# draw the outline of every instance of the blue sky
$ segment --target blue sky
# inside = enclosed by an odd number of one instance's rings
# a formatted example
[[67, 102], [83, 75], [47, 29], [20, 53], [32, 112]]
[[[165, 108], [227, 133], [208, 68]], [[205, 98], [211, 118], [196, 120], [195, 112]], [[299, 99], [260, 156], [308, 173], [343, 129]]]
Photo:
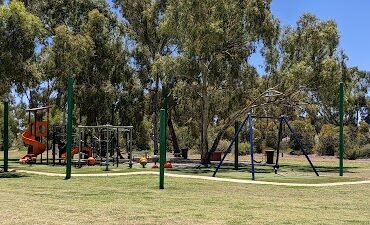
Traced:
[[[294, 25], [300, 16], [304, 13], [309, 12], [324, 20], [331, 19], [335, 20], [337, 22], [341, 37], [340, 42], [340, 46], [345, 52], [349, 58], [348, 64], [351, 66], [357, 66], [361, 69], [370, 71], [370, 1], [366, 0], [272, 0], [272, 13], [280, 20], [282, 25]], [[263, 63], [259, 56], [252, 57], [252, 63], [261, 71], [260, 65]]]

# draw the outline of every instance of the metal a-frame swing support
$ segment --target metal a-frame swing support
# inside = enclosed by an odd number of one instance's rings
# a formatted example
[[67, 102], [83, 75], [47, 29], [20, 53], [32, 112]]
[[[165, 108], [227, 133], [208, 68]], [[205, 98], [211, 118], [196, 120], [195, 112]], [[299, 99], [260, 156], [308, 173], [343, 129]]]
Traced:
[[278, 143], [276, 163], [275, 162], [274, 169], [275, 173], [277, 173], [279, 166], [279, 157], [280, 147], [282, 136], [282, 132], [284, 124], [285, 123], [293, 135], [293, 137], [297, 142], [310, 165], [317, 177], [319, 175], [315, 167], [309, 157], [306, 150], [303, 145], [296, 132], [293, 128], [289, 123], [287, 117], [284, 115], [279, 118], [267, 116], [254, 116], [248, 113], [245, 118], [238, 128], [232, 140], [229, 145], [225, 151], [223, 156], [212, 176], [215, 177], [227, 156], [231, 151], [233, 144], [235, 144], [243, 128], [248, 122], [249, 138], [250, 145], [251, 166], [251, 170], [252, 180], [255, 180], [255, 173], [254, 150], [254, 141], [253, 122], [253, 118], [260, 119], [279, 119], [280, 123], [279, 124]]
[[215, 177], [227, 155], [231, 152], [231, 149], [233, 145], [236, 141], [238, 139], [239, 135], [242, 130], [242, 129], [249, 119], [250, 115], [251, 114], [247, 114], [246, 118], [243, 121], [239, 126], [239, 127], [236, 132], [232, 140], [225, 151], [223, 156], [220, 162], [217, 167], [212, 176]]
[[280, 145], [282, 137], [282, 131], [284, 124], [285, 123], [290, 131], [293, 135], [293, 137], [298, 144], [301, 150], [305, 156], [310, 165], [314, 172], [316, 176], [319, 176], [319, 174], [316, 169], [308, 155], [307, 151], [303, 145], [295, 130], [290, 124], [288, 121], [287, 116], [283, 115], [285, 116], [281, 116], [280, 121], [279, 132], [279, 136], [277, 154], [276, 163], [274, 167], [275, 172], [276, 174], [279, 167], [278, 161], [279, 163], [279, 157]]

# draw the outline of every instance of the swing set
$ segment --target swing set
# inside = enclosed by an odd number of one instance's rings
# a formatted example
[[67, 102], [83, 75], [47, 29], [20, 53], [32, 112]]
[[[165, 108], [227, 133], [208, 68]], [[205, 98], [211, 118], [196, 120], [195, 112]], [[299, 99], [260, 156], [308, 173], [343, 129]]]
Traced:
[[288, 120], [287, 116], [283, 115], [279, 117], [265, 116], [258, 116], [247, 114], [243, 121], [238, 127], [234, 136], [232, 140], [225, 151], [224, 154], [212, 176], [215, 177], [217, 173], [221, 167], [224, 161], [227, 156], [231, 151], [233, 144], [237, 145], [239, 135], [242, 131], [243, 127], [247, 125], [249, 136], [250, 150], [251, 172], [252, 180], [255, 180], [255, 167], [254, 144], [254, 138], [253, 123], [253, 119], [273, 119], [279, 121], [278, 142], [277, 147], [277, 155], [276, 160], [273, 167], [276, 175], [279, 168], [279, 157], [281, 141], [282, 139], [284, 126], [286, 125], [289, 130], [293, 135], [294, 140], [297, 142], [300, 149], [306, 158], [309, 164], [316, 176], [320, 176], [308, 155], [307, 151], [303, 145], [301, 141], [294, 128], [290, 124]]

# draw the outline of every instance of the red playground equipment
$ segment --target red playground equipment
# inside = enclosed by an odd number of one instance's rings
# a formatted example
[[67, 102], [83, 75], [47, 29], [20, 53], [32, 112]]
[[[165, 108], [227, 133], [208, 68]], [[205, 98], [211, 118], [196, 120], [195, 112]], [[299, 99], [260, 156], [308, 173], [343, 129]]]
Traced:
[[[21, 136], [24, 143], [28, 146], [28, 150], [27, 154], [20, 158], [19, 163], [36, 163], [37, 156], [40, 156], [42, 161], [42, 154], [46, 151], [47, 154], [46, 159], [48, 164], [49, 157], [48, 153], [49, 147], [49, 112], [50, 106], [46, 106], [44, 107], [27, 109], [26, 112], [28, 112], [29, 120], [29, 124], [27, 129], [23, 132]], [[81, 148], [81, 152], [87, 155], [87, 157], [92, 157], [92, 149], [86, 146]], [[64, 162], [66, 158], [66, 149], [61, 147], [60, 148], [60, 157]], [[72, 159], [75, 155], [80, 153], [80, 150], [78, 146], [72, 146]], [[34, 113], [34, 121], [31, 121], [31, 113]], [[46, 113], [47, 121], [41, 121]], [[89, 160], [90, 165], [95, 164], [94, 160]]]
[[[25, 163], [36, 162], [37, 156], [43, 153], [48, 147], [48, 132], [49, 128], [48, 123], [50, 121], [42, 121], [43, 111], [47, 110], [46, 111], [47, 118], [49, 118], [49, 113], [50, 106], [45, 107], [26, 109], [26, 112], [28, 112], [29, 118], [29, 125], [27, 129], [22, 134], [22, 139], [24, 143], [28, 145], [28, 151], [26, 155], [22, 157], [19, 161], [21, 163]], [[31, 122], [31, 113], [34, 113], [34, 122]], [[43, 138], [46, 139], [45, 144], [43, 142]], [[37, 119], [40, 118], [40, 121]]]

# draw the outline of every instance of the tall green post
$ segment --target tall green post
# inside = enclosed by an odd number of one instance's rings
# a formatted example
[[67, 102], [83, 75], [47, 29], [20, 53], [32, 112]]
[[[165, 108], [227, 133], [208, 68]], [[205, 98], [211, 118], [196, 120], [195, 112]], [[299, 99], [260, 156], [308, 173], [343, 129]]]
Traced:
[[65, 179], [70, 179], [71, 177], [72, 156], [71, 152], [72, 146], [72, 134], [73, 130], [72, 126], [73, 112], [73, 85], [74, 81], [73, 78], [68, 78], [68, 88], [67, 92], [68, 96], [67, 101], [68, 112], [67, 123], [67, 144], [66, 149], [67, 157], [66, 155], [67, 160], [66, 167], [66, 175]]
[[343, 133], [344, 121], [344, 86], [343, 82], [340, 82], [339, 89], [339, 98], [340, 96], [339, 103], [339, 123], [340, 127], [339, 134], [339, 175], [342, 176], [343, 176], [344, 171], [343, 167], [344, 149], [344, 137]]
[[9, 142], [9, 130], [8, 126], [9, 118], [9, 102], [6, 96], [4, 99], [4, 117], [3, 142], [4, 160], [4, 172], [8, 172], [8, 160]]
[[166, 111], [165, 109], [161, 109], [160, 112], [160, 181], [159, 185], [160, 189], [164, 189], [164, 165], [166, 161]]

